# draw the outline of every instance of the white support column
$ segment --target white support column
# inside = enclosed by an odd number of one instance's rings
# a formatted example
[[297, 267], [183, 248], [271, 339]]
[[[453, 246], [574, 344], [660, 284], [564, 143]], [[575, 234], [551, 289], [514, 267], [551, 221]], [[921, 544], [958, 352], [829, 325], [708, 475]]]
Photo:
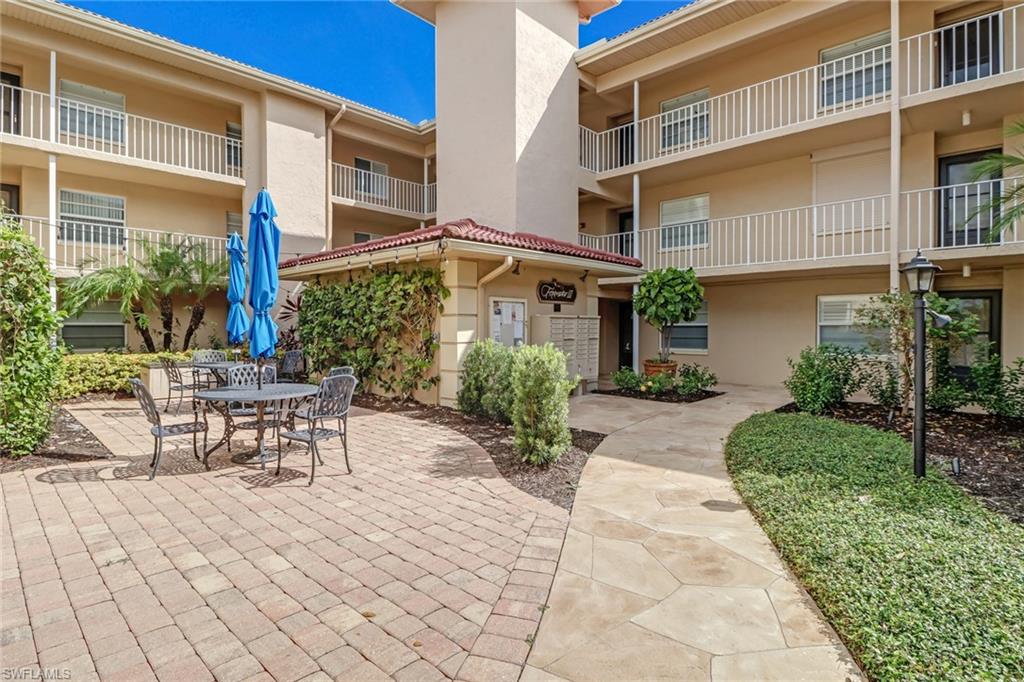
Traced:
[[[429, 182], [429, 169], [430, 161], [428, 157], [424, 157], [423, 162], [423, 177], [422, 200], [423, 212], [424, 214], [428, 213], [428, 206], [429, 190], [428, 186]], [[424, 229], [426, 225], [426, 220], [420, 220], [420, 229]]]
[[890, 40], [891, 62], [890, 125], [890, 168], [889, 215], [890, 237], [890, 290], [899, 292], [900, 286], [899, 259], [900, 219], [901, 159], [902, 155], [901, 144], [902, 137], [901, 128], [900, 95], [901, 84], [900, 35], [900, 7], [899, 0], [890, 0]]
[[[633, 139], [632, 159], [633, 163], [639, 162], [639, 146], [640, 142], [639, 131], [640, 109], [640, 96], [639, 81], [634, 79], [633, 86], [633, 128], [632, 135]], [[634, 219], [634, 225], [637, 223]]]
[[[633, 188], [632, 197], [633, 222], [632, 239], [632, 250], [634, 258], [640, 258], [640, 232], [639, 228], [641, 216], [640, 207], [640, 178], [638, 173], [634, 173], [632, 177]], [[632, 319], [632, 362], [635, 373], [640, 371], [640, 353], [639, 348], [640, 322], [638, 314], [634, 308]], [[638, 287], [634, 284], [633, 295], [635, 296]]]
[[47, 256], [49, 267], [52, 277], [50, 285], [50, 292], [51, 302], [56, 308], [57, 298], [56, 280], [57, 262], [57, 226], [59, 218], [58, 211], [57, 188], [57, 158], [56, 154], [49, 154], [48, 159], [48, 209]]
[[57, 109], [57, 52], [51, 49], [50, 54], [49, 85], [49, 120], [50, 142], [58, 142]]

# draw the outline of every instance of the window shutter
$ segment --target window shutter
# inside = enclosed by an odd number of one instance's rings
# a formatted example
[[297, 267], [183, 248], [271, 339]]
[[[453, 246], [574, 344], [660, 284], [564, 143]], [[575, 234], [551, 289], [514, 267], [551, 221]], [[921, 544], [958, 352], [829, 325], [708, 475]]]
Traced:
[[848, 325], [853, 323], [854, 312], [856, 307], [862, 303], [861, 301], [854, 301], [849, 299], [839, 300], [819, 300], [819, 324], [826, 325]]
[[856, 40], [831, 48], [820, 51], [820, 63], [826, 63], [876, 48], [889, 45], [890, 41], [890, 33], [887, 31]]
[[119, 112], [125, 112], [125, 95], [89, 85], [61, 79], [59, 86], [59, 93], [60, 97], [95, 106]]
[[661, 112], [663, 113], [686, 107], [709, 99], [709, 89], [703, 89], [690, 93], [665, 101], [661, 102]]
[[705, 194], [662, 202], [660, 222], [661, 226], [683, 224], [709, 220], [709, 195]]

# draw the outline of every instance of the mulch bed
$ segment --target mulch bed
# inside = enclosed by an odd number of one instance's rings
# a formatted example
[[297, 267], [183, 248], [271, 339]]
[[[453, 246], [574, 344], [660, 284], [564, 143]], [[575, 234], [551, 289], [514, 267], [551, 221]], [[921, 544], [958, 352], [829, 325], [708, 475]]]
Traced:
[[[1004, 418], [981, 414], [929, 412], [927, 416], [927, 455], [930, 462], [949, 475], [952, 480], [993, 509], [1004, 514], [1017, 523], [1024, 524], [1024, 419]], [[874, 404], [844, 403], [832, 416], [844, 422], [867, 425], [878, 429], [896, 432], [908, 441], [912, 441], [912, 415], [896, 415], [890, 423], [887, 410]], [[961, 460], [961, 476], [953, 476], [951, 462], [955, 456]], [[778, 411], [797, 411], [795, 405], [789, 403]]]
[[28, 470], [70, 463], [106, 459], [113, 457], [112, 453], [86, 428], [65, 409], [60, 408], [55, 415], [51, 428], [51, 434], [43, 444], [32, 454], [18, 459], [0, 458], [0, 473]]
[[681, 394], [675, 391], [666, 391], [659, 394], [653, 394], [636, 390], [632, 390], [617, 388], [618, 389], [599, 390], [591, 391], [594, 393], [661, 402], [672, 403], [691, 403], [722, 395], [722, 392], [703, 390], [688, 394]]
[[402, 401], [361, 393], [352, 402], [358, 406], [384, 412], [391, 412], [445, 426], [471, 439], [488, 452], [502, 476], [517, 488], [535, 497], [544, 499], [566, 509], [571, 510], [581, 472], [590, 454], [605, 438], [604, 434], [571, 428], [573, 445], [555, 462], [546, 466], [536, 466], [523, 462], [513, 451], [513, 427], [482, 417], [468, 415], [448, 407], [426, 405], [410, 401]]

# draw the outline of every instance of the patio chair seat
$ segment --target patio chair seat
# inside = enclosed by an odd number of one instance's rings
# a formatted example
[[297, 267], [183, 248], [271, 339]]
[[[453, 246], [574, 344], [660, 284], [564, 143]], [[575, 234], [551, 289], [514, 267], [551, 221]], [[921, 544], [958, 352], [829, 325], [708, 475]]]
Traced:
[[292, 431], [282, 432], [281, 437], [285, 439], [308, 443], [312, 441], [318, 441], [341, 436], [341, 430], [317, 427], [312, 429], [300, 429]]
[[205, 432], [207, 428], [206, 424], [202, 422], [187, 422], [176, 424], [160, 425], [151, 427], [151, 433], [159, 438]]

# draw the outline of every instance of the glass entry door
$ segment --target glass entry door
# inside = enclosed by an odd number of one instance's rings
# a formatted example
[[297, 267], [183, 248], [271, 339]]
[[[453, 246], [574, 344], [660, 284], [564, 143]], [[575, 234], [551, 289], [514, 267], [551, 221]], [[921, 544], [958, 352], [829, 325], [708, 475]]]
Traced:
[[938, 293], [943, 297], [955, 301], [960, 310], [974, 314], [977, 318], [979, 331], [973, 343], [961, 348], [950, 358], [954, 374], [964, 380], [970, 376], [970, 366], [981, 360], [987, 359], [990, 353], [1000, 354], [1001, 292], [993, 291], [944, 291]]
[[6, 72], [0, 72], [0, 99], [2, 99], [2, 120], [0, 120], [0, 132], [9, 134], [20, 135], [20, 101], [21, 93], [20, 89], [21, 79], [19, 75]]
[[939, 159], [939, 174], [942, 187], [939, 210], [939, 227], [938, 242], [941, 247], [983, 245], [991, 238], [998, 239], [998, 235], [991, 235], [991, 229], [998, 215], [995, 208], [989, 206], [992, 199], [998, 197], [1001, 191], [1001, 178], [995, 177], [974, 181], [973, 165], [1001, 149], [993, 149], [952, 156]]

